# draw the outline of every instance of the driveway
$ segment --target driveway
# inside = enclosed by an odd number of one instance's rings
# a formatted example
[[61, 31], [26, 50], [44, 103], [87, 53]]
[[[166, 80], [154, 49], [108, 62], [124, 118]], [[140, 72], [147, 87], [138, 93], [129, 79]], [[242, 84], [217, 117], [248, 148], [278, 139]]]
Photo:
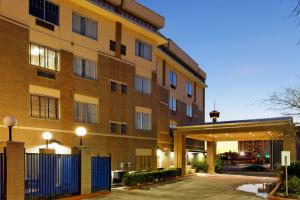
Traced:
[[253, 183], [253, 184], [260, 183], [266, 183], [275, 182], [277, 178], [255, 177], [251, 176], [229, 175], [221, 175], [217, 174], [215, 175], [197, 174], [197, 175], [189, 177], [176, 181], [149, 187], [129, 191], [122, 189], [113, 189], [112, 194], [95, 198], [93, 200], [203, 200], [236, 200], [250, 200], [263, 199], [260, 197], [258, 197], [251, 193], [248, 193], [236, 190], [237, 187], [244, 184]]

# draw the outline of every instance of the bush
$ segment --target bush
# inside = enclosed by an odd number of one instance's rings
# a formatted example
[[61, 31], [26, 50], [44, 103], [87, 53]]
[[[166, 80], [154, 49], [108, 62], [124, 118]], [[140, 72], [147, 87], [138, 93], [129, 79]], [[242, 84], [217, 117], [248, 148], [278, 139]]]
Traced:
[[208, 165], [206, 161], [207, 160], [202, 160], [204, 161], [198, 161], [194, 163], [193, 164], [193, 168], [197, 169], [196, 170], [196, 172], [202, 171], [207, 172], [208, 170]]
[[215, 172], [220, 173], [222, 172], [222, 166], [223, 168], [222, 161], [221, 157], [217, 157], [217, 159], [215, 161]]
[[293, 177], [289, 178], [288, 185], [289, 189], [289, 193], [290, 192], [294, 194], [299, 195], [300, 193], [300, 179], [296, 176], [291, 176]]
[[123, 185], [130, 186], [132, 186], [140, 184], [153, 182], [160, 181], [173, 177], [179, 176], [180, 175], [180, 171], [181, 170], [173, 168], [175, 169], [170, 169], [158, 171], [150, 172], [142, 172], [130, 174], [125, 174], [122, 180]]
[[[299, 178], [300, 178], [300, 162], [295, 162], [297, 163], [291, 163], [291, 164], [288, 168], [288, 176], [290, 177], [295, 176]], [[282, 167], [281, 170], [281, 179], [284, 180], [285, 180], [285, 167]]]

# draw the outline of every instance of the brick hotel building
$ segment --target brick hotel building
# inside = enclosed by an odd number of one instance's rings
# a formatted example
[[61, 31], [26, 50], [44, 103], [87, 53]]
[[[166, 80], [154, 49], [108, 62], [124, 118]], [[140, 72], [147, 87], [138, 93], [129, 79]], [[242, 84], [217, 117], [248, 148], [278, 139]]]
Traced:
[[[199, 67], [197, 63], [170, 39], [166, 39], [159, 31], [166, 24], [163, 17], [133, 0], [0, 0], [0, 67], [1, 71], [0, 94], [0, 119], [7, 115], [14, 115], [19, 122], [13, 129], [13, 140], [25, 142], [26, 152], [37, 152], [44, 147], [45, 142], [42, 138], [42, 132], [49, 131], [54, 134], [49, 146], [55, 148], [57, 153], [69, 154], [71, 148], [78, 145], [79, 141], [74, 132], [77, 126], [84, 126], [89, 133], [82, 140], [94, 155], [112, 155], [112, 170], [119, 169], [121, 163], [130, 163], [128, 167], [132, 170], [164, 168], [173, 165], [172, 140], [172, 128], [182, 124], [204, 122], [206, 75]], [[204, 142], [188, 139], [186, 143], [188, 151], [204, 151]], [[8, 141], [7, 127], [0, 125], [0, 141]]]

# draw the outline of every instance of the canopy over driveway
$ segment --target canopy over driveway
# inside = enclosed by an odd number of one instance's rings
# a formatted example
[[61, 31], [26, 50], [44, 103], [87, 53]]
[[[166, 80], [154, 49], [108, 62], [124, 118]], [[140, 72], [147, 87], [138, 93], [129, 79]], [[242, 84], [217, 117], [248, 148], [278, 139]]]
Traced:
[[186, 155], [185, 142], [186, 138], [191, 138], [204, 141], [207, 141], [207, 160], [209, 167], [209, 172], [214, 173], [214, 162], [216, 155], [216, 141], [241, 141], [264, 140], [283, 140], [283, 150], [290, 151], [291, 153], [291, 161], [295, 161], [296, 157], [296, 132], [295, 125], [293, 122], [293, 118], [289, 117], [284, 117], [282, 118], [276, 118], [260, 119], [246, 120], [230, 121], [207, 123], [192, 124], [184, 126], [180, 126], [175, 129], [174, 136], [174, 146], [175, 166], [182, 169], [185, 173]]

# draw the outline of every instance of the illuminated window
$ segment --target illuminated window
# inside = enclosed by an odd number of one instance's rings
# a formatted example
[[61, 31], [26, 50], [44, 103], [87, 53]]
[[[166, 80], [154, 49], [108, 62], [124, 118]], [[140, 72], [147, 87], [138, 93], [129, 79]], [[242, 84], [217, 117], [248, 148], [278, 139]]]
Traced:
[[59, 71], [59, 55], [58, 51], [53, 50], [39, 45], [34, 44], [30, 44], [30, 64], [52, 70]]

